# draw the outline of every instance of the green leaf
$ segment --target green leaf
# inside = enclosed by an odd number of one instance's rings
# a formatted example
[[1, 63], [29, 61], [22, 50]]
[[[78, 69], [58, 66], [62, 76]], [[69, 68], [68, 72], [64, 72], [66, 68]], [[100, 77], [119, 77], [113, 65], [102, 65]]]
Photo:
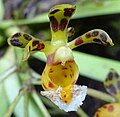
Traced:
[[95, 16], [106, 15], [111, 14], [115, 14], [120, 13], [120, 1], [118, 0], [102, 0], [104, 1], [100, 3], [102, 4], [95, 4], [95, 2], [87, 2], [84, 4], [80, 4], [82, 3], [77, 4], [77, 8], [75, 14], [73, 18], [76, 18], [74, 19], [79, 18], [88, 17]]
[[[77, 6], [75, 14], [72, 18], [74, 19], [87, 17], [96, 16], [105, 15], [112, 14], [116, 14], [120, 13], [120, 1], [118, 0], [105, 0], [100, 4], [95, 4], [95, 2], [85, 2], [85, 4], [84, 4], [81, 2], [76, 5]], [[15, 24], [20, 25], [32, 24], [41, 23], [45, 23], [49, 22], [48, 18], [48, 14], [46, 13], [42, 13], [44, 14], [41, 14], [31, 19], [25, 19], [13, 21], [14, 20], [8, 20], [0, 22], [1, 25], [0, 28], [6, 28], [13, 25], [17, 25]]]
[[3, 0], [0, 0], [0, 22], [2, 20], [4, 15], [4, 11]]
[[5, 91], [4, 86], [3, 84], [0, 84], [0, 117], [3, 117], [5, 114], [8, 108], [9, 102]]

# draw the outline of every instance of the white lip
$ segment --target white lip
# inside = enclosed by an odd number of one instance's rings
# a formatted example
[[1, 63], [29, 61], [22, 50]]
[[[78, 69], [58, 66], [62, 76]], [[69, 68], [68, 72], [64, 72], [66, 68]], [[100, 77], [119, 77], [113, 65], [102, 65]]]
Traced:
[[42, 95], [47, 97], [48, 98], [60, 108], [60, 109], [66, 111], [64, 112], [74, 111], [78, 111], [76, 110], [80, 107], [79, 106], [83, 104], [83, 102], [85, 99], [87, 92], [87, 86], [74, 85], [72, 89], [71, 90], [72, 95], [73, 93], [73, 97], [70, 103], [68, 104], [67, 104], [61, 100], [60, 92], [62, 89], [62, 87], [58, 87], [58, 89], [54, 91], [54, 90], [45, 91], [41, 91], [41, 93]]

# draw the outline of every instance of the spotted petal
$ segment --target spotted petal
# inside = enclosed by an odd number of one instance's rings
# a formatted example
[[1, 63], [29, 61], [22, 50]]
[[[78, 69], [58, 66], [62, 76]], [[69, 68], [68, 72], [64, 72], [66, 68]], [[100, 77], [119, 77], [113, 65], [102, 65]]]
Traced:
[[94, 43], [101, 44], [107, 46], [113, 46], [114, 45], [111, 39], [108, 34], [104, 31], [100, 29], [95, 29], [90, 31], [89, 31], [86, 33], [78, 37], [72, 41], [67, 44], [67, 46], [71, 48], [71, 49], [75, 48], [84, 44], [90, 43]]
[[30, 55], [31, 54], [38, 51], [40, 52], [44, 52], [46, 55], [46, 56], [50, 54], [52, 46], [50, 48], [50, 44], [43, 41], [34, 37], [29, 34], [22, 32], [21, 33], [19, 32], [17, 33], [16, 33], [10, 37], [9, 37], [8, 41], [9, 45], [10, 45], [21, 48], [25, 48], [23, 56], [23, 60], [27, 60]]

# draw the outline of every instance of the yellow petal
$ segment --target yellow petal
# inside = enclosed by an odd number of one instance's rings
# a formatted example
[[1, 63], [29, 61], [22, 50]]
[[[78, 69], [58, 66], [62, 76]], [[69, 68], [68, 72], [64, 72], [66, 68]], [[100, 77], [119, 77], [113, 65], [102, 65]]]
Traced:
[[67, 87], [71, 85], [75, 84], [78, 78], [79, 72], [77, 64], [76, 65], [75, 61], [69, 61], [67, 62], [66, 62], [64, 66], [60, 64], [52, 65], [50, 65], [46, 64], [46, 66], [42, 74], [42, 85], [45, 91], [46, 90], [54, 90], [60, 86], [63, 88]]

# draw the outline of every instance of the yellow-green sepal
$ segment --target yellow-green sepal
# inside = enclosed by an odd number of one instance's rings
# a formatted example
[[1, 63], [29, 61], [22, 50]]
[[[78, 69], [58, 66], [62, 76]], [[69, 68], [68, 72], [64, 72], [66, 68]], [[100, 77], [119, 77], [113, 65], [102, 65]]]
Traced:
[[29, 42], [29, 41], [33, 39], [34, 37], [33, 38], [30, 34], [23, 32], [18, 32], [16, 33], [10, 37], [8, 39], [8, 44], [12, 46], [20, 47], [21, 48], [25, 48], [25, 47]]
[[117, 100], [118, 101], [120, 102], [120, 75], [113, 69], [111, 69], [106, 78], [104, 82], [104, 86], [108, 93], [109, 93], [114, 96]]

